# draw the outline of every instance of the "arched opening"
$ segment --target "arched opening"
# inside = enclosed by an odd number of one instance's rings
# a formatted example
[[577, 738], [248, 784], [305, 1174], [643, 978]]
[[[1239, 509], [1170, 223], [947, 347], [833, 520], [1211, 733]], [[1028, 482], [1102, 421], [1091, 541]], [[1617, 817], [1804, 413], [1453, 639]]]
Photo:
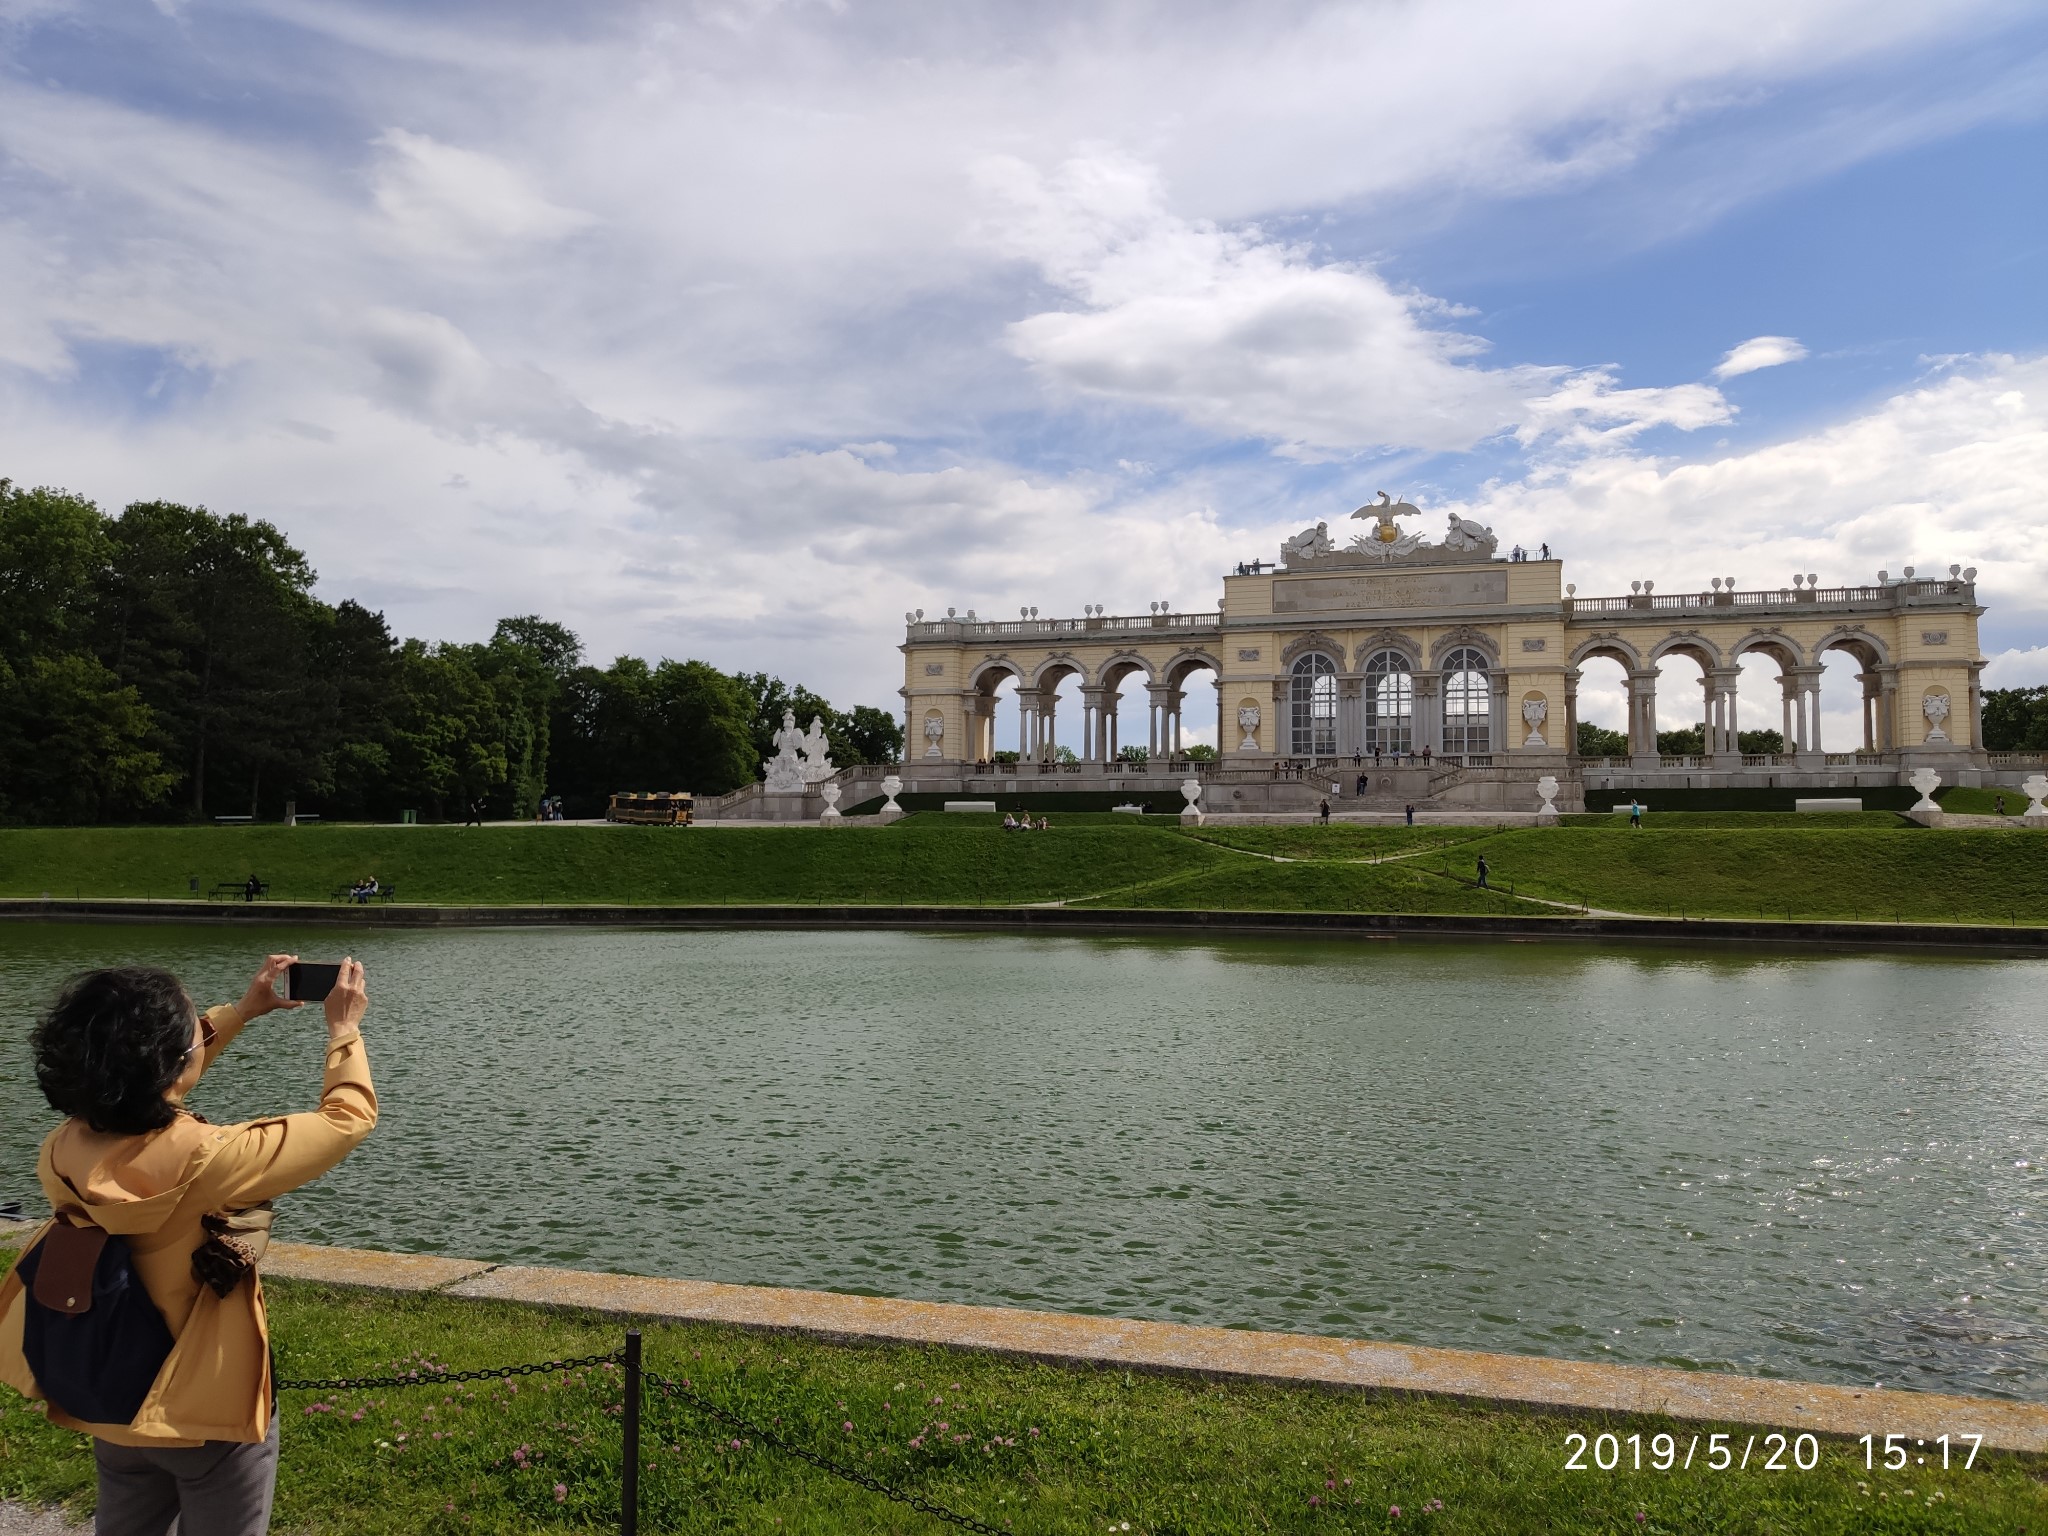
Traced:
[[1215, 664], [1205, 657], [1187, 657], [1176, 660], [1167, 671], [1168, 687], [1164, 702], [1167, 717], [1162, 723], [1163, 750], [1172, 757], [1212, 760], [1221, 753], [1219, 673]]
[[1885, 686], [1883, 654], [1867, 639], [1848, 635], [1826, 642], [1816, 658], [1821, 670], [1818, 686], [1817, 712], [1819, 724], [1814, 750], [1835, 753], [1895, 751], [1893, 697]]
[[963, 755], [978, 766], [989, 767], [1001, 762], [1016, 762], [1026, 749], [1023, 713], [1019, 706], [1022, 680], [1014, 668], [997, 664], [979, 674], [970, 703], [972, 712], [968, 725], [968, 737]]
[[1612, 762], [1624, 766], [1637, 748], [1631, 738], [1630, 658], [1616, 651], [1601, 649], [1588, 652], [1575, 663], [1579, 674], [1572, 700], [1572, 739], [1564, 745], [1584, 761], [1596, 763]]
[[1317, 651], [1300, 656], [1291, 666], [1290, 681], [1289, 754], [1312, 759], [1335, 757], [1337, 749], [1337, 700], [1336, 665], [1331, 658]]
[[1114, 661], [1102, 671], [1089, 749], [1082, 754], [1087, 760], [1106, 762], [1150, 756], [1150, 732], [1148, 726], [1150, 676], [1143, 665], [1135, 660]]
[[1809, 693], [1798, 655], [1785, 643], [1773, 640], [1749, 645], [1736, 655], [1739, 670], [1737, 748], [1747, 757], [1789, 756], [1801, 750], [1811, 737], [1807, 711]]
[[1377, 652], [1367, 660], [1361, 691], [1363, 724], [1363, 751], [1369, 755], [1400, 755], [1414, 752], [1415, 695], [1413, 669], [1407, 657], [1399, 651], [1388, 649]]
[[[1719, 658], [1694, 644], [1679, 644], [1653, 652], [1653, 663], [1662, 675], [1658, 678], [1655, 751], [1665, 759], [1699, 759], [1712, 752], [1713, 713], [1708, 700]], [[1698, 669], [1698, 687], [1689, 690], [1679, 679], [1684, 669], [1672, 667], [1674, 660], [1691, 661]]]
[[1461, 647], [1451, 652], [1443, 666], [1443, 731], [1440, 752], [1453, 756], [1484, 755], [1492, 752], [1492, 690], [1486, 656], [1475, 648]]
[[1057, 663], [1039, 672], [1036, 687], [1021, 696], [1021, 702], [1031, 715], [1024, 729], [1029, 760], [1042, 765], [1080, 761], [1086, 733], [1082, 687], [1084, 676], [1080, 668], [1070, 663]]

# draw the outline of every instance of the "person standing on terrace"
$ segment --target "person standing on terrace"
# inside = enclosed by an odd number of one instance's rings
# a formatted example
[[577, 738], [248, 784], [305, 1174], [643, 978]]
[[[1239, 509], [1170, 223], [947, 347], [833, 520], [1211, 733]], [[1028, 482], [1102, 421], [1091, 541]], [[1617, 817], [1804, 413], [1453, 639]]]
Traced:
[[[216, 1127], [185, 1106], [187, 1094], [247, 1024], [272, 1011], [302, 1006], [279, 997], [276, 985], [296, 956], [269, 955], [239, 1002], [200, 1013], [175, 975], [137, 966], [94, 971], [72, 978], [33, 1029], [38, 1086], [65, 1120], [42, 1142], [37, 1175], [56, 1215], [28, 1244], [0, 1287], [0, 1379], [28, 1397], [48, 1400], [50, 1421], [92, 1435], [98, 1471], [98, 1536], [161, 1536], [173, 1526], [190, 1536], [261, 1536], [268, 1526], [277, 1469], [278, 1439], [264, 1298], [256, 1266], [267, 1244], [271, 1201], [336, 1167], [374, 1128], [378, 1108], [359, 1027], [368, 1005], [361, 964], [348, 959], [325, 1003], [324, 1077], [319, 1109]], [[125, 1241], [129, 1271], [147, 1295], [124, 1304], [92, 1285], [118, 1256], [103, 1250], [78, 1285], [88, 1304], [131, 1319], [152, 1305], [162, 1326], [117, 1338], [140, 1353], [101, 1360], [98, 1375], [57, 1377], [48, 1362], [68, 1357], [38, 1350], [51, 1379], [39, 1382], [28, 1353], [55, 1330], [98, 1326], [86, 1315], [58, 1315], [69, 1300], [42, 1283], [60, 1270], [59, 1226], [113, 1246], [103, 1233]], [[124, 1422], [95, 1422], [59, 1406], [109, 1400], [124, 1375], [141, 1404]], [[35, 1260], [33, 1290], [20, 1270]]]

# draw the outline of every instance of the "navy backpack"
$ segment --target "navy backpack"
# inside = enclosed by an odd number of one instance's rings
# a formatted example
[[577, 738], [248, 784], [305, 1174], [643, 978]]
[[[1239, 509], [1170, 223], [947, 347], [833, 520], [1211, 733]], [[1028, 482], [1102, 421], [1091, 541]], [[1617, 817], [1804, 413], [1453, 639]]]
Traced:
[[26, 1292], [23, 1344], [25, 1360], [49, 1402], [74, 1418], [89, 1423], [124, 1425], [133, 1422], [174, 1345], [170, 1330], [134, 1270], [127, 1239], [88, 1223], [73, 1225], [62, 1212], [45, 1236], [21, 1259], [17, 1270]]

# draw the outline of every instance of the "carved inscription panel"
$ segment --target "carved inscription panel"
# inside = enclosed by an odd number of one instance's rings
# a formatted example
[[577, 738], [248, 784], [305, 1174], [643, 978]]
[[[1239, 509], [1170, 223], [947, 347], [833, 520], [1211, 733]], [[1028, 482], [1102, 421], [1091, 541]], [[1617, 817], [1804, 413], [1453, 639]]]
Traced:
[[1321, 613], [1341, 611], [1418, 610], [1505, 603], [1509, 573], [1502, 571], [1394, 572], [1340, 576], [1284, 578], [1274, 582], [1272, 600], [1274, 613]]

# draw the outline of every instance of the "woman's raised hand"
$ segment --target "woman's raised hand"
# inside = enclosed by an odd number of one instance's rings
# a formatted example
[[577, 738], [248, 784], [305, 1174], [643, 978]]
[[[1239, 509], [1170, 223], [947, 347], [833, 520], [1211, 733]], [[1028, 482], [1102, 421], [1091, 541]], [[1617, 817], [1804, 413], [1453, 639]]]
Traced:
[[291, 964], [299, 960], [296, 954], [272, 954], [267, 956], [236, 1007], [239, 1015], [246, 1022], [278, 1009], [299, 1008], [303, 1003], [285, 999], [277, 992], [277, 983]]
[[338, 1034], [352, 1028], [358, 1028], [367, 1009], [367, 996], [362, 965], [350, 957], [341, 962], [337, 981], [325, 1000], [325, 1014], [330, 1035]]

